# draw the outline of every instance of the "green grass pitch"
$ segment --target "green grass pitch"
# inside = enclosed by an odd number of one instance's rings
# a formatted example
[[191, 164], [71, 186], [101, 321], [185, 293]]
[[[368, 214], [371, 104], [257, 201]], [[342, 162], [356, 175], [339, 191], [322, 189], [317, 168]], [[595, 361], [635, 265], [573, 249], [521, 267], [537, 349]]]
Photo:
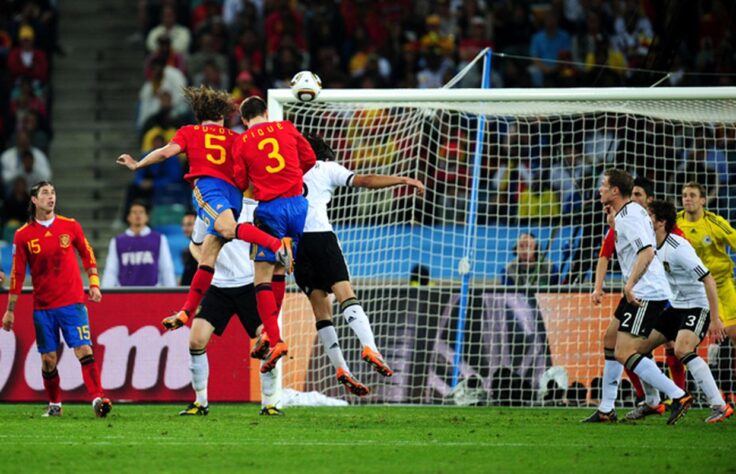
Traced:
[[564, 472], [625, 473], [678, 472], [695, 473], [736, 472], [736, 417], [718, 425], [705, 425], [706, 410], [691, 410], [677, 426], [666, 426], [664, 417], [650, 418], [642, 422], [610, 425], [584, 425], [578, 421], [592, 411], [588, 409], [541, 409], [410, 407], [289, 408], [284, 417], [259, 417], [257, 406], [249, 404], [214, 404], [208, 417], [176, 417], [181, 405], [116, 405], [108, 419], [95, 419], [88, 405], [65, 405], [62, 418], [41, 418], [43, 406], [31, 404], [0, 404], [0, 472], [185, 472], [196, 473], [223, 472], [300, 472], [444, 473], [493, 472]]

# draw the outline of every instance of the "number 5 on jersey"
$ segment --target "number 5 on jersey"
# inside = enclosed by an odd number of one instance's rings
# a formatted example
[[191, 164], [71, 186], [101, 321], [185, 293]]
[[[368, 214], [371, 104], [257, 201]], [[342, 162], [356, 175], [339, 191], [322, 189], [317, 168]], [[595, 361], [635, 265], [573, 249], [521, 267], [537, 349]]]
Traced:
[[205, 148], [213, 151], [220, 155], [216, 158], [212, 153], [207, 153], [206, 157], [208, 161], [218, 165], [223, 164], [226, 160], [226, 151], [225, 147], [217, 143], [213, 143], [213, 140], [218, 141], [225, 143], [226, 137], [221, 135], [205, 134]]
[[258, 144], [258, 149], [263, 151], [265, 147], [270, 145], [271, 149], [267, 156], [269, 159], [276, 160], [277, 164], [275, 166], [267, 165], [265, 168], [268, 173], [273, 174], [279, 172], [285, 168], [285, 160], [283, 156], [279, 153], [280, 148], [279, 143], [275, 138], [268, 138], [261, 140]]

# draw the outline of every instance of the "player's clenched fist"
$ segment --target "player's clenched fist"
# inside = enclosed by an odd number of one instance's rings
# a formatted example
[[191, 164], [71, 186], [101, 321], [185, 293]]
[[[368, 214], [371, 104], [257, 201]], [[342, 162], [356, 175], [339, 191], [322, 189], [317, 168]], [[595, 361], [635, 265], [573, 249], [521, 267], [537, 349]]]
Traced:
[[128, 154], [122, 154], [117, 158], [116, 163], [117, 163], [127, 168], [132, 171], [135, 171], [137, 168], [137, 161]]
[[6, 311], [3, 317], [2, 322], [3, 330], [8, 331], [12, 330], [14, 323], [14, 313], [11, 311]]

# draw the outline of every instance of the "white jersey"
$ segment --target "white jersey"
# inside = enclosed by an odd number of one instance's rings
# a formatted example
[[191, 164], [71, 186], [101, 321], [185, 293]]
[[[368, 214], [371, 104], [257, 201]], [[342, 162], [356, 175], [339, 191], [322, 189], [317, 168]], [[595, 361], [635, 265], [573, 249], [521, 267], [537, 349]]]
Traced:
[[327, 205], [330, 201], [336, 188], [343, 186], [351, 186], [354, 173], [337, 163], [329, 161], [318, 161], [303, 177], [305, 193], [308, 203], [308, 211], [303, 232], [322, 232], [333, 231], [327, 212]]
[[657, 251], [657, 258], [662, 262], [673, 296], [670, 302], [674, 308], [708, 308], [709, 306], [702, 280], [708, 275], [709, 271], [698, 256], [690, 243], [684, 238], [670, 233]]
[[[647, 211], [637, 203], [629, 202], [616, 213], [614, 226], [615, 232], [615, 247], [625, 282], [629, 279], [636, 259], [640, 251], [649, 247], [656, 248], [656, 240], [651, 219]], [[636, 297], [643, 300], [656, 301], [669, 300], [672, 296], [662, 263], [659, 259], [654, 258], [647, 269], [636, 284], [633, 290]]]
[[[217, 257], [212, 285], [219, 288], [232, 288], [245, 286], [253, 283], [254, 279], [253, 263], [250, 257], [251, 245], [241, 240], [234, 239], [224, 245], [220, 251]], [[242, 210], [238, 219], [238, 223], [252, 222], [257, 202], [244, 197]], [[201, 243], [204, 239], [207, 228], [204, 222], [198, 217], [195, 222], [192, 238], [192, 242]]]

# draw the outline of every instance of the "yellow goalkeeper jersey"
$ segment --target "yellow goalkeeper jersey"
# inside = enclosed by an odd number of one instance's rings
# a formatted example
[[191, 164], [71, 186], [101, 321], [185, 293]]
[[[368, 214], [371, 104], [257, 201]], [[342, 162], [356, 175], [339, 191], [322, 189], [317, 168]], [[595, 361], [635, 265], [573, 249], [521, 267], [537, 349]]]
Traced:
[[693, 222], [688, 221], [685, 216], [685, 211], [680, 211], [677, 216], [677, 225], [694, 248], [696, 252], [719, 285], [728, 280], [733, 278], [734, 263], [727, 251], [728, 246], [736, 251], [736, 231], [723, 217], [706, 210], [703, 217], [697, 221]]

